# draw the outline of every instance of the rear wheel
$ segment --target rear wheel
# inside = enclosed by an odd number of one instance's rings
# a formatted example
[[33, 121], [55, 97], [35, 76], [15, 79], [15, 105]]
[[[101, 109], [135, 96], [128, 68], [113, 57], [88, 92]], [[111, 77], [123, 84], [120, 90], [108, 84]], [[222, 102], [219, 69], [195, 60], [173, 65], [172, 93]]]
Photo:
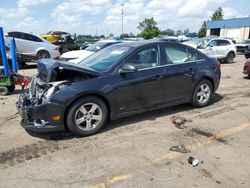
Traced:
[[226, 58], [226, 62], [229, 63], [233, 63], [234, 61], [235, 56], [234, 53], [230, 52], [227, 56]]
[[9, 93], [9, 89], [8, 88], [4, 86], [0, 86], [0, 95], [3, 96], [7, 95]]
[[208, 80], [204, 80], [198, 83], [194, 90], [191, 104], [196, 107], [203, 107], [207, 105], [211, 101], [212, 95], [212, 85], [210, 81]]
[[36, 59], [49, 58], [50, 58], [50, 56], [49, 52], [45, 50], [42, 50], [38, 52], [36, 57], [38, 58]]
[[106, 123], [108, 115], [108, 111], [106, 106], [104, 102], [98, 98], [97, 97], [93, 97], [89, 96], [91, 97], [85, 97], [79, 100], [78, 100], [70, 107], [69, 112], [67, 118], [67, 123], [69, 130], [73, 132], [75, 135], [80, 136], [88, 136], [94, 134]]

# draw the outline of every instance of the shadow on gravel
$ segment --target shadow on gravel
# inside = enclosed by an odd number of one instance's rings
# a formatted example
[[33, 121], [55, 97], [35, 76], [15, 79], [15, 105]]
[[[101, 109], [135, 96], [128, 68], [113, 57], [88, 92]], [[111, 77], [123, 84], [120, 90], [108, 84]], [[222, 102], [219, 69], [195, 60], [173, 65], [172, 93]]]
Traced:
[[[194, 109], [194, 107], [188, 104], [183, 104], [177, 106], [169, 107], [161, 109], [150, 111], [143, 113], [122, 118], [117, 120], [111, 121], [110, 121], [96, 134], [106, 132], [110, 130], [125, 126], [129, 124], [138, 123], [138, 122], [148, 120], [153, 121], [160, 117], [169, 116], [174, 114], [177, 113]], [[68, 131], [65, 132], [51, 133], [39, 133], [27, 132], [32, 136], [37, 137], [48, 140], [57, 140], [55, 141], [61, 140], [65, 140], [75, 138], [79, 138], [75, 136], [70, 132]], [[211, 103], [208, 105], [212, 105], [222, 100], [223, 96], [217, 93], [213, 95], [213, 99]]]
[[250, 80], [250, 76], [245, 76], [242, 78], [249, 80]]

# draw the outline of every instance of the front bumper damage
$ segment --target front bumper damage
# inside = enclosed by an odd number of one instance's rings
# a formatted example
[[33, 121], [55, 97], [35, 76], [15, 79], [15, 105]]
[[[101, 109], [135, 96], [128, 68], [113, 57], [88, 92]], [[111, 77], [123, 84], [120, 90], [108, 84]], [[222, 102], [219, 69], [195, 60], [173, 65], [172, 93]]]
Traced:
[[[62, 105], [51, 103], [47, 103], [36, 105], [38, 104], [33, 104], [32, 99], [30, 99], [28, 93], [26, 94], [27, 93], [20, 95], [19, 99], [16, 104], [17, 109], [22, 119], [21, 121], [21, 125], [24, 129], [35, 132], [45, 132], [60, 131], [64, 131], [65, 129], [64, 124], [64, 120], [63, 115], [64, 109]], [[52, 118], [56, 116], [61, 118], [54, 119]]]

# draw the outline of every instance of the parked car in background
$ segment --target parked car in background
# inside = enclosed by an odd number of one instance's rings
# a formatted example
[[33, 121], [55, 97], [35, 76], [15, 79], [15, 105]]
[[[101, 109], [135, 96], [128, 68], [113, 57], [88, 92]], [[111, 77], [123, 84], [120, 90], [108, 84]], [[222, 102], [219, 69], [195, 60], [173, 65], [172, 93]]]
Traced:
[[220, 69], [220, 64], [215, 58], [211, 58], [197, 50], [188, 46], [178, 43], [173, 43], [158, 41], [145, 41], [143, 42], [135, 42], [116, 44], [99, 51], [82, 61], [78, 64], [74, 64], [63, 61], [56, 61], [43, 59], [38, 62], [38, 75], [32, 78], [29, 92], [22, 94], [17, 103], [17, 108], [22, 118], [21, 124], [26, 130], [42, 132], [56, 131], [68, 129], [78, 136], [87, 136], [95, 133], [106, 123], [108, 119], [115, 119], [159, 108], [185, 103], [190, 103], [197, 107], [203, 107], [209, 104], [212, 98], [212, 94], [216, 91], [219, 86], [221, 74]]
[[45, 39], [54, 44], [57, 44], [61, 38], [67, 35], [70, 35], [70, 33], [64, 31], [54, 30], [52, 31], [50, 31], [46, 34], [42, 34], [41, 37]]
[[250, 77], [250, 59], [247, 59], [247, 60], [244, 66], [243, 71], [244, 74], [248, 75], [249, 79]]
[[80, 62], [89, 56], [93, 54], [102, 49], [114, 44], [117, 44], [123, 42], [122, 40], [102, 40], [97, 42], [92, 45], [91, 45], [83, 50], [70, 51], [63, 54], [60, 57], [61, 60], [67, 61], [71, 63], [78, 63]]
[[180, 43], [181, 41], [177, 38], [179, 37], [173, 37], [175, 36], [171, 37], [164, 37], [157, 39], [161, 41], [171, 42], [175, 42]]
[[250, 46], [250, 39], [246, 40], [245, 40], [241, 43], [236, 45], [237, 49], [237, 53], [241, 54], [245, 54], [247, 50]]
[[228, 63], [232, 63], [234, 60], [236, 56], [236, 47], [234, 43], [230, 40], [229, 39], [215, 38], [201, 38], [203, 39], [196, 38], [196, 39], [189, 41], [183, 43], [186, 44], [198, 49], [209, 56], [214, 57], [216, 57], [218, 60], [223, 61]]
[[250, 46], [248, 46], [248, 47], [245, 51], [245, 55], [246, 59], [250, 58]]
[[17, 52], [18, 55], [17, 58], [22, 60], [25, 61], [35, 60], [43, 58], [50, 58], [54, 59], [59, 58], [60, 55], [58, 46], [52, 44], [46, 40], [35, 35], [29, 34], [24, 32], [12, 31], [14, 32], [9, 32], [5, 37], [7, 47], [8, 46], [10, 46], [10, 38], [14, 38], [15, 40]]

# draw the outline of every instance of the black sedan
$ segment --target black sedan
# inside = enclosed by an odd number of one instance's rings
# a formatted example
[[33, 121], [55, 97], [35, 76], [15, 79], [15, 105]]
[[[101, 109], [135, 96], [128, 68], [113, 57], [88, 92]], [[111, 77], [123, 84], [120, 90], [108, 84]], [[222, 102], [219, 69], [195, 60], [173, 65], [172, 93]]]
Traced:
[[69, 130], [79, 136], [84, 136], [94, 134], [106, 123], [108, 119], [112, 120], [126, 116], [160, 108], [185, 103], [190, 103], [194, 106], [199, 107], [203, 107], [209, 104], [212, 94], [217, 90], [220, 80], [220, 63], [215, 59], [210, 58], [197, 50], [182, 44], [158, 41], [146, 41], [117, 44], [104, 49], [98, 52], [84, 60], [79, 64], [72, 64], [65, 62], [45, 59], [38, 62], [38, 75], [33, 78], [28, 92], [21, 95], [16, 105], [19, 112], [22, 118], [21, 124], [26, 130], [39, 132], [43, 132], [53, 130]]

